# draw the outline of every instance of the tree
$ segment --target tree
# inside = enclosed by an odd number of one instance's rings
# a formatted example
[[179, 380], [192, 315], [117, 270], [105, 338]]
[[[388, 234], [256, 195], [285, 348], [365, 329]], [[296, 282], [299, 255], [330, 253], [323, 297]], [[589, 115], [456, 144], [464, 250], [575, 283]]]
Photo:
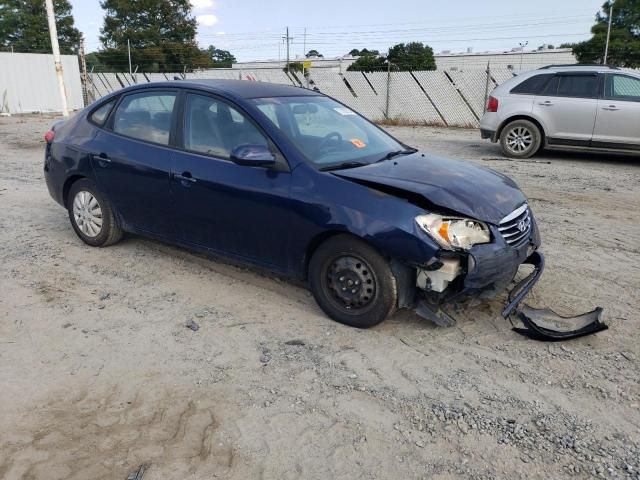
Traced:
[[323, 58], [323, 55], [316, 50], [315, 49], [311, 49], [305, 56], [307, 58], [315, 57], [319, 58]]
[[144, 71], [171, 71], [181, 70], [185, 66], [196, 68], [205, 68], [212, 64], [207, 52], [199, 49], [195, 40], [196, 30], [196, 21], [191, 12], [191, 4], [189, 0], [138, 0], [134, 2], [118, 0], [101, 0], [101, 6], [106, 12], [100, 38], [104, 47], [99, 56], [101, 62], [120, 70], [126, 70], [128, 66], [127, 41], [131, 44], [132, 63]]
[[211, 67], [216, 68], [231, 68], [233, 63], [236, 63], [236, 57], [228, 51], [215, 48], [215, 47], [210, 45], [206, 51], [207, 55], [211, 62]]
[[360, 56], [360, 51], [357, 49], [353, 49], [349, 52], [349, 56], [356, 57]]
[[[51, 47], [45, 3], [43, 0], [0, 0], [0, 49], [13, 49], [17, 52], [42, 53], [51, 53]], [[60, 51], [64, 54], [74, 54], [78, 52], [81, 36], [80, 32], [74, 26], [74, 19], [72, 15], [72, 8], [68, 0], [53, 0]]]
[[358, 59], [346, 69], [349, 71], [373, 71], [386, 69], [386, 59], [384, 56], [380, 56], [377, 50], [370, 51], [366, 49], [362, 49], [359, 53]]
[[[608, 64], [631, 68], [636, 68], [640, 66], [640, 0], [617, 0], [613, 7], [613, 13], [610, 40], [607, 59]], [[591, 28], [592, 38], [586, 41], [573, 45], [573, 52], [579, 63], [603, 63], [609, 18], [610, 2], [602, 4], [602, 11], [596, 15], [596, 24]]]
[[386, 59], [400, 71], [421, 70], [436, 70], [436, 65], [432, 48], [420, 42], [413, 42], [405, 44], [403, 43], [391, 47]]

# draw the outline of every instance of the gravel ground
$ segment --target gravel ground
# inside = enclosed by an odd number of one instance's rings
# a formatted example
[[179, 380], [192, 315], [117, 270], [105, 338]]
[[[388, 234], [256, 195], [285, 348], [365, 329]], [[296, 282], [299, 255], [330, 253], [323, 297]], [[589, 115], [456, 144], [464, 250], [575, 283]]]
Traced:
[[64, 211], [48, 197], [42, 174], [43, 134], [51, 120], [42, 117], [0, 118], [0, 479], [122, 479], [143, 464], [148, 466], [144, 480], [191, 478], [273, 479], [554, 478], [640, 478], [640, 347], [638, 343], [640, 299], [640, 160], [581, 154], [545, 154], [525, 162], [503, 159], [497, 146], [480, 140], [477, 131], [396, 127], [390, 129], [405, 142], [444, 155], [465, 158], [511, 175], [528, 195], [540, 225], [548, 269], [528, 300], [532, 306], [549, 306], [564, 314], [604, 307], [609, 331], [569, 342], [546, 345], [515, 335], [499, 314], [505, 296], [488, 303], [456, 309], [457, 327], [440, 329], [404, 311], [375, 328], [363, 331], [341, 326], [325, 317], [304, 288], [255, 270], [243, 268], [134, 236], [108, 249], [91, 249], [75, 237]]

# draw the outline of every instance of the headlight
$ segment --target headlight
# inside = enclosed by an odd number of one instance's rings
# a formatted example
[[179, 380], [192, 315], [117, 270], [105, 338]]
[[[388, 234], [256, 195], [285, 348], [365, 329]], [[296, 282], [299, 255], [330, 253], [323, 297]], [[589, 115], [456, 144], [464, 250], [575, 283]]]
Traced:
[[491, 239], [490, 231], [486, 224], [478, 221], [464, 218], [443, 216], [436, 214], [419, 215], [415, 219], [418, 225], [439, 244], [446, 249], [452, 250], [457, 248], [467, 250], [476, 244], [489, 243]]

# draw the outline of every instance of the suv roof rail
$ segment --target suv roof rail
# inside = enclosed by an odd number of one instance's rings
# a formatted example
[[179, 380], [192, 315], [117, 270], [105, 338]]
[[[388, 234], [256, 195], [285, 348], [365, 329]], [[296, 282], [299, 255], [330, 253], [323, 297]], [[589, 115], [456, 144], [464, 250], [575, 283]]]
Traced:
[[619, 68], [615, 66], [611, 65], [599, 64], [553, 64], [549, 65], [539, 68], [542, 69], [561, 68], [572, 67], [579, 68], [590, 67], [594, 67], [607, 68], [615, 70], [619, 70]]

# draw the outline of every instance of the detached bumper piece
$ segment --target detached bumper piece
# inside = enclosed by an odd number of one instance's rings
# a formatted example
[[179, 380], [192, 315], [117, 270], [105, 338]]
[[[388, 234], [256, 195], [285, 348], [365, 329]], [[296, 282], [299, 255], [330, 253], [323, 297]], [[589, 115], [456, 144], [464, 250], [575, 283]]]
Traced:
[[599, 307], [590, 312], [573, 317], [567, 317], [561, 316], [549, 309], [536, 309], [526, 305], [519, 307], [520, 303], [538, 281], [544, 269], [544, 258], [540, 252], [534, 252], [524, 263], [534, 265], [534, 271], [516, 285], [509, 295], [509, 302], [502, 312], [503, 318], [510, 318], [512, 314], [523, 324], [525, 328], [513, 328], [514, 331], [535, 340], [548, 341], [557, 341], [571, 339], [599, 332], [608, 329], [607, 325], [602, 322], [603, 309]]

